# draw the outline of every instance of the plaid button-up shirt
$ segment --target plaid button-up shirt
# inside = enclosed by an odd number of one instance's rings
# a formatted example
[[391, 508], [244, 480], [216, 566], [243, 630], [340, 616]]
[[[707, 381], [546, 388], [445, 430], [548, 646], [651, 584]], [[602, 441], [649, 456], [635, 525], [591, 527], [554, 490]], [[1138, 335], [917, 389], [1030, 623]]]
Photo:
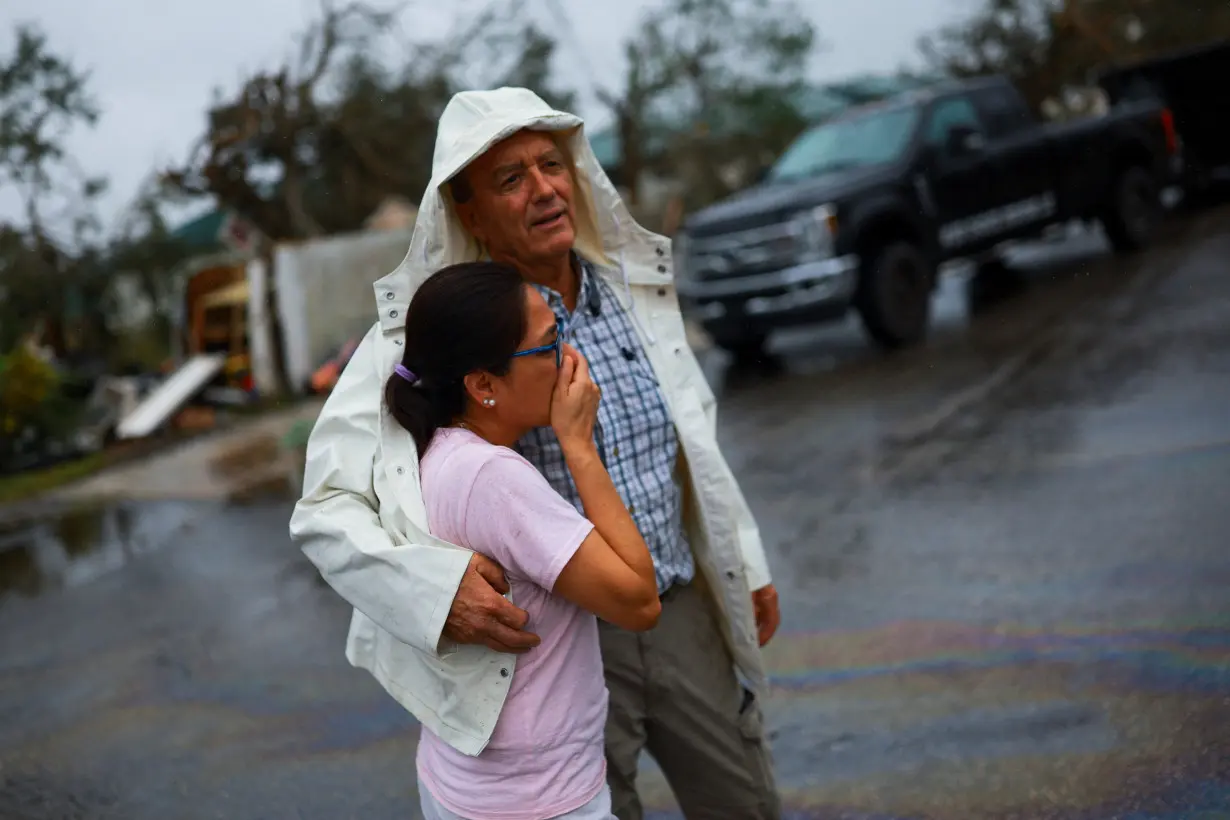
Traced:
[[[570, 313], [558, 292], [535, 284], [556, 315], [568, 341], [588, 360], [592, 378], [603, 391], [594, 432], [598, 450], [614, 484], [646, 542], [654, 562], [659, 592], [691, 581], [695, 572], [694, 559], [682, 524], [682, 491], [677, 472], [678, 442], [675, 427], [656, 378], [628, 316], [610, 286], [582, 261], [579, 293], [575, 310]], [[558, 440], [550, 427], [532, 429], [517, 445], [517, 450], [543, 474], [554, 489], [583, 513], [583, 505], [566, 463]]]

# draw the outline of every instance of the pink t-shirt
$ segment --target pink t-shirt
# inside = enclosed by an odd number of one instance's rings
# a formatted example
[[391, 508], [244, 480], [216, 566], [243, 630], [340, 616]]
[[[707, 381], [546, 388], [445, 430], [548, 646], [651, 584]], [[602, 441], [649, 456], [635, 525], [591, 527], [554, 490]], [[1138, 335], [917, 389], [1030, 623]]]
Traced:
[[493, 445], [464, 429], [445, 428], [438, 431], [421, 461], [422, 487], [430, 531], [438, 537], [490, 557], [504, 567], [515, 603], [529, 613], [529, 626], [541, 639], [541, 644], [518, 658], [507, 698], [488, 745], [478, 757], [466, 756], [423, 729], [416, 762], [420, 781], [451, 812], [477, 820], [531, 820], [559, 815], [583, 806], [600, 792], [605, 781], [604, 732], [608, 703], [595, 616], [550, 593], [559, 574], [594, 526], [556, 493], [532, 465], [511, 449]]

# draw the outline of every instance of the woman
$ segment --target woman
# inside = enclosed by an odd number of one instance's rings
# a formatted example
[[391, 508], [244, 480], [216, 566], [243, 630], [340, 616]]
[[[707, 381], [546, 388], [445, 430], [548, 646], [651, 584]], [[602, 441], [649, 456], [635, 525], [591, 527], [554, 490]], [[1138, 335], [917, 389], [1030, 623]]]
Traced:
[[[489, 744], [477, 757], [467, 756], [423, 729], [417, 763], [424, 816], [430, 820], [542, 820], [546, 818], [611, 818], [603, 745], [607, 700], [595, 616], [629, 630], [650, 630], [661, 613], [653, 566], [647, 547], [604, 467], [593, 439], [599, 392], [581, 355], [563, 343], [554, 314], [540, 295], [509, 266], [480, 262], [455, 265], [435, 273], [416, 291], [407, 313], [404, 358], [386, 385], [386, 402], [392, 417], [412, 435], [421, 456], [420, 475], [429, 526], [433, 535], [488, 556], [505, 568], [513, 601], [526, 610], [542, 644], [520, 658]], [[584, 517], [552, 489], [545, 479], [511, 448], [530, 429], [548, 424], [556, 433], [584, 506]]]

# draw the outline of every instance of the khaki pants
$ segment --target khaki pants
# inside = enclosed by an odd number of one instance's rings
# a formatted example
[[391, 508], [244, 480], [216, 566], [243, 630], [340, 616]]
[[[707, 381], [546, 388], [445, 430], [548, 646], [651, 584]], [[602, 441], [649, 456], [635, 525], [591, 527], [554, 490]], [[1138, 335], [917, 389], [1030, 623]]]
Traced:
[[600, 640], [611, 704], [606, 730], [606, 751], [613, 812], [620, 820], [642, 820], [643, 810], [636, 789], [637, 762], [642, 748], [647, 749], [662, 769], [687, 820], [778, 820], [780, 809], [759, 705], [739, 683], [710, 601], [695, 584], [668, 589], [657, 628], [647, 633], [631, 633], [600, 621]]

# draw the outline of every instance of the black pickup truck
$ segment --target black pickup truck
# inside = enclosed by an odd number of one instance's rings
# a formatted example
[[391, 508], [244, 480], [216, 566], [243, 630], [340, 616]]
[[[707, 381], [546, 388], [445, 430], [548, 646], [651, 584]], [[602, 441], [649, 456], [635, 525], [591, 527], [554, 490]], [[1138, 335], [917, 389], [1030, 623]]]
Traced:
[[775, 163], [762, 183], [690, 216], [675, 240], [677, 290], [685, 313], [700, 323], [719, 346], [741, 355], [759, 352], [771, 331], [786, 326], [837, 319], [856, 308], [871, 339], [888, 349], [911, 345], [925, 337], [939, 264], [956, 257], [988, 261], [1005, 242], [1040, 235], [1048, 226], [1076, 219], [1100, 221], [1116, 250], [1129, 251], [1147, 245], [1162, 214], [1160, 191], [1170, 181], [1175, 138], [1168, 113], [1157, 100], [1127, 103], [1102, 116], [1061, 124], [1039, 124], [1014, 86], [1004, 77], [994, 77], [940, 84], [853, 109], [803, 133]]

